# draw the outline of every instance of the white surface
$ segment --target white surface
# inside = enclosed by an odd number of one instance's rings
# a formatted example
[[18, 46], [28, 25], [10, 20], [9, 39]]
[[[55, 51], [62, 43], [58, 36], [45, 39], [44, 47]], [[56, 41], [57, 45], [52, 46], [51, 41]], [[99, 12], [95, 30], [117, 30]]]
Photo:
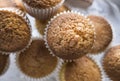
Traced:
[[[83, 12], [85, 14], [95, 14], [100, 15], [104, 17], [108, 20], [112, 27], [113, 31], [113, 40], [110, 46], [120, 45], [120, 19], [119, 15], [120, 13], [117, 7], [115, 6], [117, 5], [112, 4], [107, 2], [107, 0], [95, 0], [94, 4], [86, 11], [76, 8], [73, 8], [73, 10], [77, 9], [77, 11]], [[17, 69], [15, 65], [14, 55], [9, 56], [11, 57], [11, 62], [10, 67], [6, 73], [2, 76], [0, 77], [0, 81], [27, 81], [29, 80], [25, 80]], [[41, 37], [37, 31], [35, 27], [34, 18], [33, 18], [29, 16], [32, 26], [33, 31], [32, 32], [33, 37]], [[104, 52], [100, 55], [94, 56], [94, 59], [95, 57], [97, 63], [100, 65], [101, 65], [101, 63]], [[104, 77], [103, 80], [104, 81], [109, 81], [109, 80], [106, 76], [102, 76]], [[50, 80], [48, 81], [55, 81], [54, 78]]]

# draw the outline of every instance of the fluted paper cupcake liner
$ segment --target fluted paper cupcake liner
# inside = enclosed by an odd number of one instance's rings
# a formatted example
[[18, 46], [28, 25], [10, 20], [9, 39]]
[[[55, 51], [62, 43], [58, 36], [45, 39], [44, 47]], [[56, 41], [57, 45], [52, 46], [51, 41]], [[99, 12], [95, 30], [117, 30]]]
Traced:
[[31, 35], [30, 39], [27, 45], [27, 46], [21, 50], [13, 52], [9, 52], [3, 51], [0, 50], [0, 53], [8, 55], [9, 54], [13, 54], [11, 53], [15, 54], [13, 53], [19, 53], [24, 51], [24, 49], [25, 51], [27, 47], [28, 48], [30, 45], [32, 41], [32, 31], [30, 22], [28, 18], [25, 13], [20, 10], [16, 8], [0, 8], [0, 11], [8, 11], [16, 14], [24, 19], [29, 27], [30, 31], [30, 35]]
[[7, 61], [7, 62], [3, 71], [0, 75], [1, 76], [2, 76], [6, 73], [9, 68], [10, 62], [10, 56], [8, 56]]
[[[96, 62], [96, 60], [92, 57], [88, 55], [86, 55], [88, 58], [98, 66], [99, 71], [101, 75], [101, 81], [102, 81], [103, 77], [102, 69], [101, 68], [100, 64]], [[64, 66], [65, 62], [64, 63], [59, 70], [59, 72], [57, 76], [56, 77], [56, 81], [62, 81], [60, 79], [60, 75], [62, 67]], [[66, 63], [67, 63], [67, 62], [66, 61]]]
[[[52, 72], [47, 75], [43, 77], [37, 78], [32, 77], [24, 73], [20, 68], [18, 60], [19, 56], [19, 54], [17, 54], [15, 59], [16, 61], [15, 62], [17, 63], [15, 63], [17, 67], [17, 68], [22, 76], [23, 76], [24, 79], [31, 81], [46, 81], [54, 77], [56, 77], [57, 73], [58, 75], [59, 70], [63, 63], [63, 60], [62, 60], [58, 58], [57, 57], [57, 62], [58, 62], [56, 67]], [[37, 38], [34, 38], [35, 41]]]
[[[79, 12], [75, 11], [65, 11], [63, 12], [62, 12], [58, 14], [52, 18], [51, 19], [46, 26], [44, 33], [44, 36], [43, 36], [45, 43], [46, 47], [46, 49], [47, 47], [50, 52], [50, 54], [53, 54], [51, 55], [58, 57], [56, 58], [63, 59], [61, 58], [59, 57], [54, 54], [50, 48], [47, 41], [47, 34], [50, 23], [59, 16], [63, 14], [70, 13], [75, 13], [79, 15], [81, 15], [89, 21], [92, 26], [93, 30], [96, 31], [95, 30], [93, 23], [89, 20], [91, 19], [87, 18], [88, 17], [83, 14]], [[62, 59], [67, 62], [70, 62], [75, 60], [72, 60]], [[95, 32], [94, 33], [94, 40], [96, 37], [96, 32]], [[91, 50], [93, 47], [92, 45]], [[95, 43], [95, 40], [94, 41]]]
[[32, 7], [27, 4], [24, 2], [23, 1], [24, 6], [29, 14], [38, 19], [44, 21], [47, 19], [48, 19], [52, 16], [54, 15], [54, 14], [57, 10], [58, 9], [61, 7], [65, 0], [60, 0], [62, 1], [55, 6], [48, 8], [44, 9], [40, 8], [42, 9]]

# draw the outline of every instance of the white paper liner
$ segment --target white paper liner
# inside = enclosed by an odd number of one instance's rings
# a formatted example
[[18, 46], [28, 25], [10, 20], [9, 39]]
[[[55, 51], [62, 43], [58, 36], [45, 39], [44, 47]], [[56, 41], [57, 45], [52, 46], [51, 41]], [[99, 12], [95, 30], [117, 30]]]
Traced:
[[26, 10], [29, 14], [38, 19], [43, 21], [50, 18], [50, 17], [54, 15], [54, 14], [63, 4], [65, 0], [61, 0], [61, 2], [55, 6], [49, 8], [43, 9], [35, 8], [30, 6], [24, 2], [23, 3]]
[[10, 61], [10, 56], [8, 56], [7, 61], [7, 62], [3, 71], [0, 75], [0, 77], [4, 75], [7, 71], [9, 69]]
[[[55, 77], [56, 77], [57, 73], [58, 75], [59, 70], [61, 67], [64, 61], [58, 58], [57, 59], [57, 63], [58, 61], [56, 68], [53, 70], [54, 71], [49, 74], [43, 77], [37, 78], [31, 77], [25, 74], [20, 68], [18, 60], [19, 56], [19, 54], [16, 54], [15, 57], [15, 63], [17, 67], [17, 68], [24, 79], [28, 80], [29, 81], [47, 81], [52, 78]], [[38, 37], [34, 37], [33, 40], [39, 40], [37, 39], [41, 40], [43, 40], [38, 38], [40, 37], [36, 38]]]
[[[97, 62], [96, 61], [94, 58], [88, 55], [87, 56], [89, 59], [90, 57], [90, 61], [91, 60], [97, 65], [101, 75], [101, 81], [104, 81], [102, 80], [103, 78], [103, 74], [100, 64]], [[60, 67], [59, 72], [57, 76], [56, 77], [56, 81], [61, 81], [60, 78], [60, 73], [63, 66], [61, 66], [61, 69]]]
[[29, 27], [30, 31], [30, 35], [31, 35], [30, 39], [27, 45], [27, 46], [21, 50], [13, 52], [10, 52], [0, 51], [0, 53], [8, 55], [8, 54], [15, 53], [23, 52], [23, 51], [27, 49], [25, 48], [28, 48], [30, 45], [32, 41], [32, 31], [30, 22], [28, 18], [25, 13], [20, 10], [16, 8], [11, 8], [13, 7], [9, 8], [0, 8], [0, 11], [8, 11], [16, 14], [24, 19]]
[[[54, 54], [50, 48], [47, 42], [47, 34], [50, 23], [59, 16], [63, 14], [70, 13], [75, 13], [82, 16], [88, 20], [92, 26], [93, 30], [96, 31], [95, 30], [93, 23], [89, 20], [91, 19], [87, 18], [88, 17], [83, 14], [79, 12], [75, 11], [65, 11], [63, 12], [62, 12], [58, 14], [52, 18], [51, 19], [49, 22], [48, 20], [48, 24], [46, 26], [43, 38], [45, 42], [46, 47], [46, 49], [47, 47], [50, 52], [50, 54], [53, 54], [51, 55], [58, 57], [56, 58], [63, 59], [61, 58], [59, 57]], [[72, 60], [62, 59], [67, 62], [75, 61], [73, 60], [75, 59]], [[95, 32], [94, 33], [94, 40], [96, 37], [96, 32]], [[92, 45], [91, 50], [93, 47]], [[94, 41], [95, 43], [95, 40]]]

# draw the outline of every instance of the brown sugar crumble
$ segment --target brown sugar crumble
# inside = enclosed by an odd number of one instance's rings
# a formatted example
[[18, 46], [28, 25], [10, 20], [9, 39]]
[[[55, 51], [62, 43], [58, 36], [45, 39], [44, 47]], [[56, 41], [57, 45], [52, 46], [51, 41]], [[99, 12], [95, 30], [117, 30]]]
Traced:
[[55, 55], [64, 59], [74, 59], [80, 57], [84, 55], [90, 51], [93, 45], [94, 41], [94, 29], [93, 27], [88, 20], [84, 17], [80, 15], [73, 13], [65, 13], [67, 14], [63, 14], [54, 19], [50, 24], [48, 28], [47, 35], [46, 34], [47, 38], [47, 42], [49, 47]]
[[27, 24], [25, 20], [21, 17], [12, 12], [6, 11], [0, 11], [0, 51], [7, 52], [15, 52], [21, 50], [27, 46], [29, 42], [31, 37], [30, 30], [30, 29]]
[[20, 54], [18, 60], [19, 66], [22, 72], [31, 77], [38, 78], [44, 77], [48, 75], [53, 72], [57, 65], [57, 61], [58, 61], [56, 57], [54, 57], [51, 55], [49, 53], [48, 49], [45, 47], [44, 42], [43, 40], [33, 40], [32, 44], [31, 44], [30, 48], [27, 49], [27, 50]]
[[26, 3], [30, 6], [36, 8], [41, 8], [39, 9], [44, 8], [42, 9], [52, 7], [58, 5], [56, 4], [60, 3], [61, 0], [24, 0], [22, 1]]

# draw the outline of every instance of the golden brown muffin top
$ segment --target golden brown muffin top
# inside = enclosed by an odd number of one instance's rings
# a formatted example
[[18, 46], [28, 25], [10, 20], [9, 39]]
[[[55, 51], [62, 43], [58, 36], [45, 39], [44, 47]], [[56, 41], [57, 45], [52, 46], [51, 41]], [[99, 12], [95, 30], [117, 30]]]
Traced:
[[61, 58], [66, 59], [75, 59], [84, 55], [88, 53], [91, 49], [93, 45], [94, 41], [94, 29], [88, 20], [84, 17], [75, 13], [65, 13], [60, 15], [52, 21], [51, 22], [48, 27], [47, 36], [46, 34], [47, 40], [47, 44], [48, 42], [49, 47], [55, 55]]
[[7, 66], [6, 66], [8, 62], [9, 55], [4, 55], [0, 54], [0, 76], [2, 74]]
[[101, 81], [101, 73], [99, 68], [94, 61], [87, 57], [83, 57], [79, 59], [78, 59], [75, 61], [70, 63], [66, 63], [62, 68], [60, 74], [60, 81]]
[[103, 60], [103, 66], [105, 70], [105, 71], [110, 78], [114, 81], [120, 81], [120, 76], [119, 78], [120, 72], [120, 46], [117, 46], [113, 47], [108, 51]]
[[38, 8], [42, 9], [41, 8], [45, 9], [43, 8], [47, 8], [55, 6], [62, 1], [60, 0], [23, 0], [23, 1], [32, 7]]
[[87, 17], [90, 18], [90, 19], [93, 23], [95, 28], [96, 36], [95, 41], [93, 47], [94, 48], [90, 51], [93, 53], [96, 53], [104, 51], [107, 46], [109, 45], [112, 40], [113, 34], [112, 36], [112, 32], [111, 25], [107, 22], [108, 21], [103, 18], [104, 17], [99, 16], [91, 15]]
[[19, 66], [22, 72], [31, 77], [38, 78], [40, 78], [46, 76], [52, 72], [53, 72], [57, 65], [57, 58], [52, 56], [52, 54], [51, 56], [47, 48], [45, 47], [44, 42], [43, 40], [34, 40], [29, 48], [24, 52], [20, 54], [18, 60]]
[[7, 52], [15, 52], [21, 50], [27, 46], [30, 40], [31, 36], [30, 29], [28, 25], [25, 20], [21, 17], [12, 12], [6, 11], [0, 11], [0, 51]]

